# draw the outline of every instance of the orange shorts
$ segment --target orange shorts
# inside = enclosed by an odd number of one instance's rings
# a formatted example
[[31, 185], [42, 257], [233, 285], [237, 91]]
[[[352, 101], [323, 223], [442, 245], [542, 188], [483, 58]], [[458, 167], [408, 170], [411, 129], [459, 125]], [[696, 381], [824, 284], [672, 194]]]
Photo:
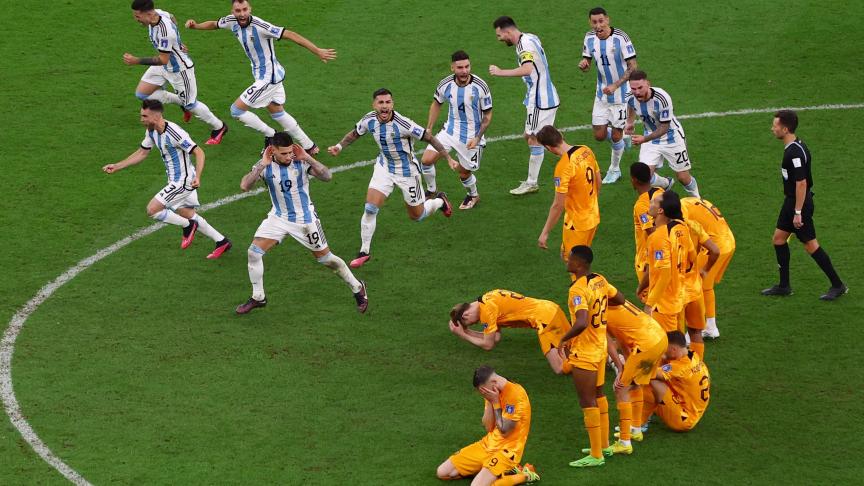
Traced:
[[569, 330], [571, 326], [569, 321], [564, 313], [560, 308], [556, 306], [556, 311], [551, 319], [548, 323], [542, 323], [547, 325], [538, 330], [538, 338], [542, 352], [545, 356], [548, 352], [557, 347], [563, 337]]
[[562, 241], [561, 252], [562, 256], [565, 260], [568, 258], [570, 250], [575, 246], [582, 245], [591, 246], [598, 227], [599, 225], [587, 230], [581, 231], [564, 227], [562, 231]]
[[579, 358], [575, 356], [571, 353], [570, 357], [568, 358], [568, 362], [572, 367], [589, 371], [596, 371], [597, 376], [596, 387], [602, 387], [605, 382], [606, 356], [604, 355], [603, 359], [599, 361], [592, 361]]
[[468, 477], [476, 475], [484, 468], [488, 470], [498, 477], [503, 475], [518, 465], [521, 458], [515, 454], [505, 449], [491, 453], [487, 452], [482, 440], [463, 448], [448, 458], [462, 477]]
[[[720, 282], [734, 254], [735, 250], [734, 249], [730, 252], [726, 253], [721, 253], [711, 270], [702, 280], [702, 284], [703, 290], [713, 289], [715, 284]], [[697, 263], [697, 268], [703, 268], [707, 260], [707, 253], [702, 253], [698, 254]]]
[[633, 384], [640, 385], [648, 385], [651, 379], [655, 376], [663, 355], [666, 351], [668, 344], [667, 336], [663, 336], [661, 340], [657, 343], [645, 349], [635, 349], [626, 357], [625, 364], [621, 376], [621, 381], [625, 386]]
[[655, 308], [651, 315], [661, 326], [666, 333], [678, 330], [679, 316], [678, 314], [666, 314], [660, 312]]
[[662, 400], [663, 403], [657, 403], [655, 412], [668, 427], [674, 431], [681, 432], [692, 430], [700, 420], [702, 416], [691, 412], [687, 412], [676, 400], [671, 390], [667, 388], [667, 390]]
[[704, 330], [706, 326], [705, 305], [702, 297], [700, 294], [699, 298], [686, 304], [683, 310], [686, 326], [688, 329]]

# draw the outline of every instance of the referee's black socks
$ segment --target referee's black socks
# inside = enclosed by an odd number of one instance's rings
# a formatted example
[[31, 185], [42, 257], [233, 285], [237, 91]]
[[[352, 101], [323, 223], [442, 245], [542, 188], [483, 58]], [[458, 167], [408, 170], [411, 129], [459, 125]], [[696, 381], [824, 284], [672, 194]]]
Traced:
[[[816, 262], [829, 279], [833, 288], [838, 288], [843, 286], [843, 284], [834, 268], [829, 256], [821, 246], [810, 255]], [[787, 247], [786, 251], [787, 259], [787, 268], [786, 273], [788, 281], [788, 245], [784, 245]], [[780, 257], [778, 249], [778, 262]]]
[[[785, 242], [781, 245], [774, 245], [780, 276], [779, 286], [783, 288], [790, 288], [790, 272], [789, 268], [790, 262], [790, 252], [788, 244]], [[830, 268], [830, 259], [828, 262]], [[825, 255], [825, 256], [827, 260], [827, 255]]]

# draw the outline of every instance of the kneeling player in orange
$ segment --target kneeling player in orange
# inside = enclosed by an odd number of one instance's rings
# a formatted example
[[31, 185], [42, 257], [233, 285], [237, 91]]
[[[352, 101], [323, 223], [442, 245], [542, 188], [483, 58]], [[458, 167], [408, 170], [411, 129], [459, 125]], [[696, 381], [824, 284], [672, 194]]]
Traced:
[[666, 361], [657, 372], [655, 379], [651, 380], [651, 394], [646, 393], [643, 415], [643, 423], [655, 412], [671, 430], [682, 432], [692, 430], [700, 420], [708, 406], [710, 398], [710, 375], [707, 367], [699, 355], [687, 349], [686, 340], [682, 332], [675, 331], [667, 333], [668, 343]]
[[[556, 374], [568, 374], [571, 368], [555, 349], [563, 336], [570, 328], [570, 323], [562, 310], [556, 303], [546, 300], [531, 298], [510, 290], [496, 289], [486, 293], [474, 302], [458, 304], [451, 309], [449, 326], [451, 331], [462, 339], [486, 350], [491, 350], [501, 338], [500, 328], [507, 327], [513, 328], [528, 327], [536, 329], [542, 352]], [[484, 327], [482, 332], [469, 329], [471, 325], [483, 323]]]
[[511, 486], [536, 481], [541, 479], [530, 464], [520, 467], [520, 463], [528, 437], [531, 421], [531, 406], [526, 392], [523, 387], [497, 374], [491, 367], [483, 366], [474, 371], [473, 386], [484, 399], [484, 412], [482, 421], [488, 433], [480, 440], [463, 448], [443, 462], [437, 469], [438, 479], [450, 480], [473, 476], [472, 486]]
[[[609, 339], [609, 353], [618, 370], [614, 386], [620, 422], [619, 440], [605, 451], [606, 455], [632, 453], [631, 440], [642, 441], [641, 419], [643, 404], [643, 389], [655, 375], [663, 356], [667, 349], [667, 337], [660, 324], [629, 301], [625, 301], [623, 305], [610, 305], [607, 311], [607, 331], [615, 340]], [[614, 341], [623, 348], [626, 356], [622, 361]]]
[[609, 447], [609, 433], [608, 402], [603, 391], [607, 351], [606, 328], [606, 309], [609, 304], [624, 304], [625, 298], [601, 275], [590, 272], [594, 254], [589, 246], [574, 246], [570, 252], [567, 268], [573, 278], [568, 297], [568, 305], [571, 315], [572, 327], [562, 338], [559, 349], [572, 367], [571, 374], [583, 412], [584, 424], [589, 436], [590, 454], [569, 464], [574, 467], [601, 466], [605, 463], [602, 450]]

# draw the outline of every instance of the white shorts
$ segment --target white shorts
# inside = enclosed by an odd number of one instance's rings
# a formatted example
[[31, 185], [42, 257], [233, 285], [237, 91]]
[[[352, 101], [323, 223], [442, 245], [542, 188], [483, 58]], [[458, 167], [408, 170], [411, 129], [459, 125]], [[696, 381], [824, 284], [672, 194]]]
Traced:
[[597, 126], [610, 126], [617, 129], [624, 129], [627, 116], [627, 105], [623, 103], [610, 103], [603, 99], [597, 98], [595, 95], [592, 113], [592, 125]]
[[142, 82], [158, 86], [163, 86], [169, 82], [180, 99], [184, 106], [193, 105], [197, 100], [197, 84], [195, 76], [194, 67], [175, 73], [168, 72], [163, 66], [150, 66], [145, 72], [141, 79]]
[[[461, 143], [457, 137], [449, 134], [447, 131], [442, 129], [435, 137], [448, 151], [452, 150], [456, 152], [460, 165], [465, 169], [472, 172], [478, 170], [485, 144], [485, 137], [481, 139], [480, 143], [473, 149], [469, 149], [466, 144]], [[426, 149], [427, 152], [438, 152], [429, 144]]]
[[179, 183], [171, 182], [155, 195], [154, 198], [167, 208], [173, 211], [182, 208], [196, 208], [200, 206], [197, 195], [197, 189], [190, 189]]
[[639, 155], [639, 161], [653, 167], [655, 170], [661, 168], [664, 164], [664, 160], [668, 162], [669, 166], [673, 171], [678, 172], [687, 171], [691, 169], [691, 164], [687, 150], [686, 143], [682, 142], [671, 144], [653, 144], [649, 142], [641, 145]]
[[557, 107], [548, 109], [541, 109], [531, 106], [527, 106], [527, 116], [525, 126], [525, 133], [529, 135], [536, 135], [544, 126], [554, 126], [555, 117], [557, 111]]
[[272, 103], [284, 105], [286, 99], [284, 87], [282, 82], [272, 84], [266, 81], [257, 81], [250, 86], [241, 94], [240, 99], [247, 105], [252, 108], [264, 108]]
[[409, 206], [415, 206], [422, 205], [425, 201], [425, 196], [421, 182], [421, 176], [419, 172], [412, 176], [400, 176], [390, 173], [382, 164], [375, 162], [374, 167], [373, 174], [368, 187], [376, 190], [382, 193], [387, 197], [392, 193], [394, 186], [398, 187], [402, 192], [405, 203]]
[[254, 235], [255, 238], [264, 238], [274, 240], [281, 243], [288, 234], [309, 250], [314, 251], [319, 251], [327, 248], [327, 244], [326, 237], [320, 222], [316, 216], [315, 221], [311, 223], [303, 224], [291, 222], [284, 218], [278, 217], [271, 213], [259, 226]]

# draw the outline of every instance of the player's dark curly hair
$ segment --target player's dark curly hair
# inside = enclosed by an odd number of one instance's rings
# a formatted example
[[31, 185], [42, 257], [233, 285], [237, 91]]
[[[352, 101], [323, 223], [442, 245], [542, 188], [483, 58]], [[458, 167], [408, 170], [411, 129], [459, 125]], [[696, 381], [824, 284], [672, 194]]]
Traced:
[[152, 111], [163, 113], [164, 111], [164, 106], [160, 101], [156, 100], [148, 99], [142, 100], [142, 109], [146, 109]]
[[578, 245], [573, 247], [570, 251], [570, 256], [575, 257], [581, 260], [590, 265], [593, 261], [593, 252], [591, 247], [583, 245]]
[[675, 191], [665, 191], [662, 195], [660, 203], [660, 206], [663, 211], [665, 216], [670, 219], [677, 219], [679, 220], [683, 219], [680, 197]]
[[487, 383], [491, 377], [495, 374], [495, 370], [489, 366], [485, 365], [481, 366], [474, 371], [473, 380], [473, 386], [477, 388]]
[[671, 345], [676, 345], [683, 348], [687, 347], [686, 339], [683, 333], [677, 331], [668, 332], [667, 335], [668, 343]]
[[136, 11], [143, 12], [151, 11], [155, 8], [153, 0], [133, 0], [131, 5], [131, 9]]
[[291, 147], [294, 143], [293, 139], [288, 133], [283, 131], [284, 132], [276, 132], [272, 138], [271, 145], [278, 147]]
[[502, 16], [498, 18], [493, 22], [493, 28], [499, 29], [503, 29], [512, 27], [516, 27], [516, 23], [511, 17], [507, 16]]
[[470, 58], [469, 57], [468, 53], [463, 50], [458, 50], [451, 55], [451, 62], [454, 62], [462, 60], [467, 60]]
[[455, 305], [450, 312], [450, 320], [464, 327], [466, 325], [463, 320], [464, 313], [469, 309], [470, 303], [461, 303]]

